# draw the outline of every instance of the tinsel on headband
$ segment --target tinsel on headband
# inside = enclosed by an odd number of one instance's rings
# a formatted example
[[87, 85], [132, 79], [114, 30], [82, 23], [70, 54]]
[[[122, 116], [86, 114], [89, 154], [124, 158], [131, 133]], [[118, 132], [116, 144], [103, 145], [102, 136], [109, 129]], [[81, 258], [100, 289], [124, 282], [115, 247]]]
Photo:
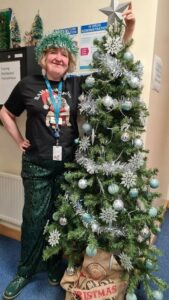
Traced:
[[76, 47], [75, 43], [70, 36], [70, 35], [62, 30], [55, 30], [49, 34], [44, 36], [39, 42], [36, 47], [35, 50], [36, 59], [39, 60], [39, 59], [43, 53], [45, 51], [51, 48], [63, 48], [67, 49], [70, 53], [75, 54], [77, 54], [78, 50], [77, 45]]

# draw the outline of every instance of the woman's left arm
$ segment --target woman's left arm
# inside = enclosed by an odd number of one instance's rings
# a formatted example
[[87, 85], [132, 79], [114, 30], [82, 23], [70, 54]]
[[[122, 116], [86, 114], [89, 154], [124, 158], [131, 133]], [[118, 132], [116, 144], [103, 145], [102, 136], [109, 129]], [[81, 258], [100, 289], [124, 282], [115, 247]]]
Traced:
[[135, 27], [135, 17], [132, 10], [132, 4], [130, 3], [128, 7], [123, 13], [122, 15], [123, 15], [126, 26], [123, 38], [124, 42], [126, 43], [130, 41], [132, 37]]

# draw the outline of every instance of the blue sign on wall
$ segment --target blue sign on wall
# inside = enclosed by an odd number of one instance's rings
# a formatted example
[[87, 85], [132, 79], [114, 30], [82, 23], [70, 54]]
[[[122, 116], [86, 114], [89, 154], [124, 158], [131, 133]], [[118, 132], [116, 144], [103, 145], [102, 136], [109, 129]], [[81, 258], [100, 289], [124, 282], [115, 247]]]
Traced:
[[81, 26], [81, 33], [84, 33], [93, 32], [105, 30], [107, 27], [107, 22], [101, 22], [103, 23], [99, 23], [86, 25]]

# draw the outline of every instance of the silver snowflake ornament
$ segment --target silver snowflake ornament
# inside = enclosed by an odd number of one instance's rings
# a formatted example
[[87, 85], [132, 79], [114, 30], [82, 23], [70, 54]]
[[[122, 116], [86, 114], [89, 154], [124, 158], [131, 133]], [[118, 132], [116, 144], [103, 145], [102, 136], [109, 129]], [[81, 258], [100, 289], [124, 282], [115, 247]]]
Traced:
[[88, 148], [90, 145], [90, 138], [88, 136], [84, 136], [81, 140], [80, 142], [80, 146], [79, 147], [80, 151], [85, 152], [86, 152]]
[[108, 35], [106, 37], [106, 43], [104, 45], [107, 52], [107, 53], [112, 55], [114, 54], [118, 54], [118, 52], [120, 52], [123, 47], [123, 45], [120, 37], [119, 36], [117, 37], [112, 37]]
[[123, 186], [128, 188], [129, 190], [132, 186], [133, 187], [136, 185], [137, 175], [136, 176], [133, 172], [129, 171], [127, 172], [126, 172], [122, 175], [122, 179], [121, 183]]
[[54, 231], [50, 232], [50, 233], [49, 237], [48, 242], [52, 247], [58, 244], [59, 244], [60, 235], [61, 235], [56, 228]]
[[141, 152], [137, 152], [139, 153], [133, 155], [130, 159], [127, 165], [126, 166], [126, 171], [129, 170], [132, 172], [134, 172], [144, 165], [144, 157], [142, 153]]
[[133, 268], [130, 258], [125, 254], [123, 253], [122, 252], [119, 256], [122, 267], [128, 271], [128, 272], [133, 269]]
[[100, 216], [99, 218], [107, 224], [112, 224], [113, 221], [116, 221], [118, 213], [113, 209], [114, 208], [108, 207], [110, 208], [102, 209], [102, 213], [101, 211]]

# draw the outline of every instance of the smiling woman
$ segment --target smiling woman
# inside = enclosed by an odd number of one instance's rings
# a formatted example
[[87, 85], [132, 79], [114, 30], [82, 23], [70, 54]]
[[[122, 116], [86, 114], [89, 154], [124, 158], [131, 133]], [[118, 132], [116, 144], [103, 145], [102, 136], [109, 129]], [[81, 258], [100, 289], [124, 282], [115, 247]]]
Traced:
[[[16, 85], [8, 99], [2, 108], [0, 115], [4, 126], [15, 141], [23, 153], [22, 166], [22, 176], [25, 192], [25, 202], [23, 212], [22, 234], [21, 241], [21, 260], [18, 268], [16, 277], [8, 286], [4, 294], [4, 299], [13, 299], [29, 281], [36, 271], [42, 258], [42, 253], [45, 243], [43, 233], [44, 227], [48, 219], [50, 219], [54, 211], [54, 200], [59, 192], [64, 169], [64, 162], [74, 160], [75, 146], [74, 140], [78, 138], [77, 113], [77, 108], [78, 98], [81, 93], [81, 78], [77, 77], [65, 78], [66, 73], [74, 68], [77, 49], [69, 35], [63, 32], [55, 31], [41, 39], [36, 48], [36, 58], [43, 71], [43, 75], [29, 76], [24, 78]], [[60, 262], [60, 254], [47, 264], [49, 281], [53, 284], [58, 284], [59, 280], [63, 274], [63, 270], [57, 274], [53, 275], [53, 267], [56, 271], [56, 265]], [[21, 115], [24, 110], [27, 110], [26, 133], [26, 138], [23, 137], [16, 124], [16, 117]]]
[[57, 49], [52, 49], [47, 52], [45, 56], [45, 64], [43, 69], [45, 70], [47, 78], [50, 80], [60, 81], [61, 79], [68, 70], [69, 64], [69, 58], [68, 51], [62, 48], [55, 48]]

